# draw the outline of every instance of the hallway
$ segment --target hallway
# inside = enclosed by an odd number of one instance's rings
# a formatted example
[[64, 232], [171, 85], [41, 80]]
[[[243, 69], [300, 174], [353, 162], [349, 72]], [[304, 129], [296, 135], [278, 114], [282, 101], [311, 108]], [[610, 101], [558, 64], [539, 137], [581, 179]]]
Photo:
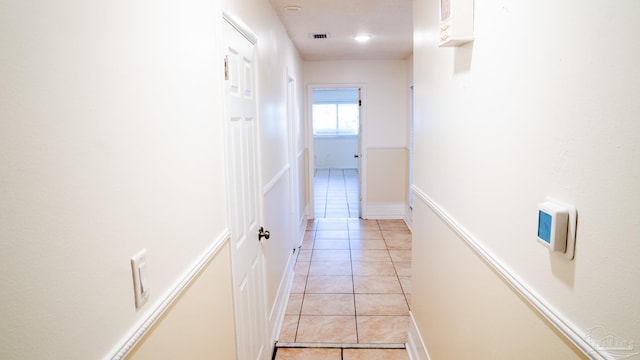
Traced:
[[325, 217], [309, 221], [306, 233], [298, 255], [293, 284], [282, 329], [278, 339], [276, 359], [408, 359], [404, 348], [407, 338], [411, 290], [411, 234], [403, 220], [364, 220], [356, 218], [339, 218], [336, 214], [344, 214], [344, 203], [349, 204], [347, 187], [341, 188], [340, 184], [347, 184], [348, 171], [322, 170], [315, 173], [335, 190], [325, 203]]
[[316, 169], [314, 176], [314, 210], [315, 218], [357, 218], [360, 216], [359, 207], [359, 181], [357, 169]]

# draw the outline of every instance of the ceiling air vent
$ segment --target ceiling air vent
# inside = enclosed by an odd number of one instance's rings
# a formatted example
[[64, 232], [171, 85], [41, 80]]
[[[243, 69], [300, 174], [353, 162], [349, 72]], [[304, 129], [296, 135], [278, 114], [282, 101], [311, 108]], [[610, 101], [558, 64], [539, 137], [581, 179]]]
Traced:
[[310, 36], [314, 39], [326, 39], [328, 36], [328, 34], [326, 33], [314, 33]]

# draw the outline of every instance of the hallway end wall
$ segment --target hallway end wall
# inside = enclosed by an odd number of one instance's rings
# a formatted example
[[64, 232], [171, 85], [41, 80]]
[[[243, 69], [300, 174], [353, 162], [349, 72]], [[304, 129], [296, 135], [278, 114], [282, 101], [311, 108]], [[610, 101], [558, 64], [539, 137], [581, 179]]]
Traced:
[[[365, 133], [361, 134], [361, 140], [366, 148], [366, 155], [367, 168], [365, 188], [367, 204], [364, 204], [363, 216], [370, 218], [396, 218], [401, 219], [405, 217], [408, 187], [406, 174], [408, 161], [407, 155], [408, 105], [407, 64], [406, 60], [397, 60], [355, 61], [304, 61], [304, 81], [308, 86], [319, 85], [362, 84], [366, 87], [363, 100]], [[390, 172], [386, 164], [403, 173]], [[307, 124], [311, 124], [311, 119], [306, 119]]]

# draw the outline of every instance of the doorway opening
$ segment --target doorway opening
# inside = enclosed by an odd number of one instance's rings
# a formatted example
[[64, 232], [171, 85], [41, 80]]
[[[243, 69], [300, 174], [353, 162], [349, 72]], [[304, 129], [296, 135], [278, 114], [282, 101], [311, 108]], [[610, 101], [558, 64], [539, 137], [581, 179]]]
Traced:
[[311, 89], [311, 113], [313, 148], [313, 187], [314, 218], [359, 218], [361, 214], [361, 174], [360, 167], [361, 162], [360, 139], [362, 126], [361, 119], [361, 89], [357, 87], [317, 87]]

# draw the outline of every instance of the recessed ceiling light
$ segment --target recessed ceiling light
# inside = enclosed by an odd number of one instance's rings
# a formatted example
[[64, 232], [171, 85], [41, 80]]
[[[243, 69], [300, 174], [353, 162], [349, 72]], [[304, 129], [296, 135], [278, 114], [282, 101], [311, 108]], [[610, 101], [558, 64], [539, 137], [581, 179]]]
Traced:
[[299, 6], [285, 6], [284, 9], [289, 12], [298, 12], [302, 10], [303, 9]]
[[362, 34], [354, 36], [354, 39], [359, 42], [365, 42], [369, 41], [372, 37], [371, 35]]

